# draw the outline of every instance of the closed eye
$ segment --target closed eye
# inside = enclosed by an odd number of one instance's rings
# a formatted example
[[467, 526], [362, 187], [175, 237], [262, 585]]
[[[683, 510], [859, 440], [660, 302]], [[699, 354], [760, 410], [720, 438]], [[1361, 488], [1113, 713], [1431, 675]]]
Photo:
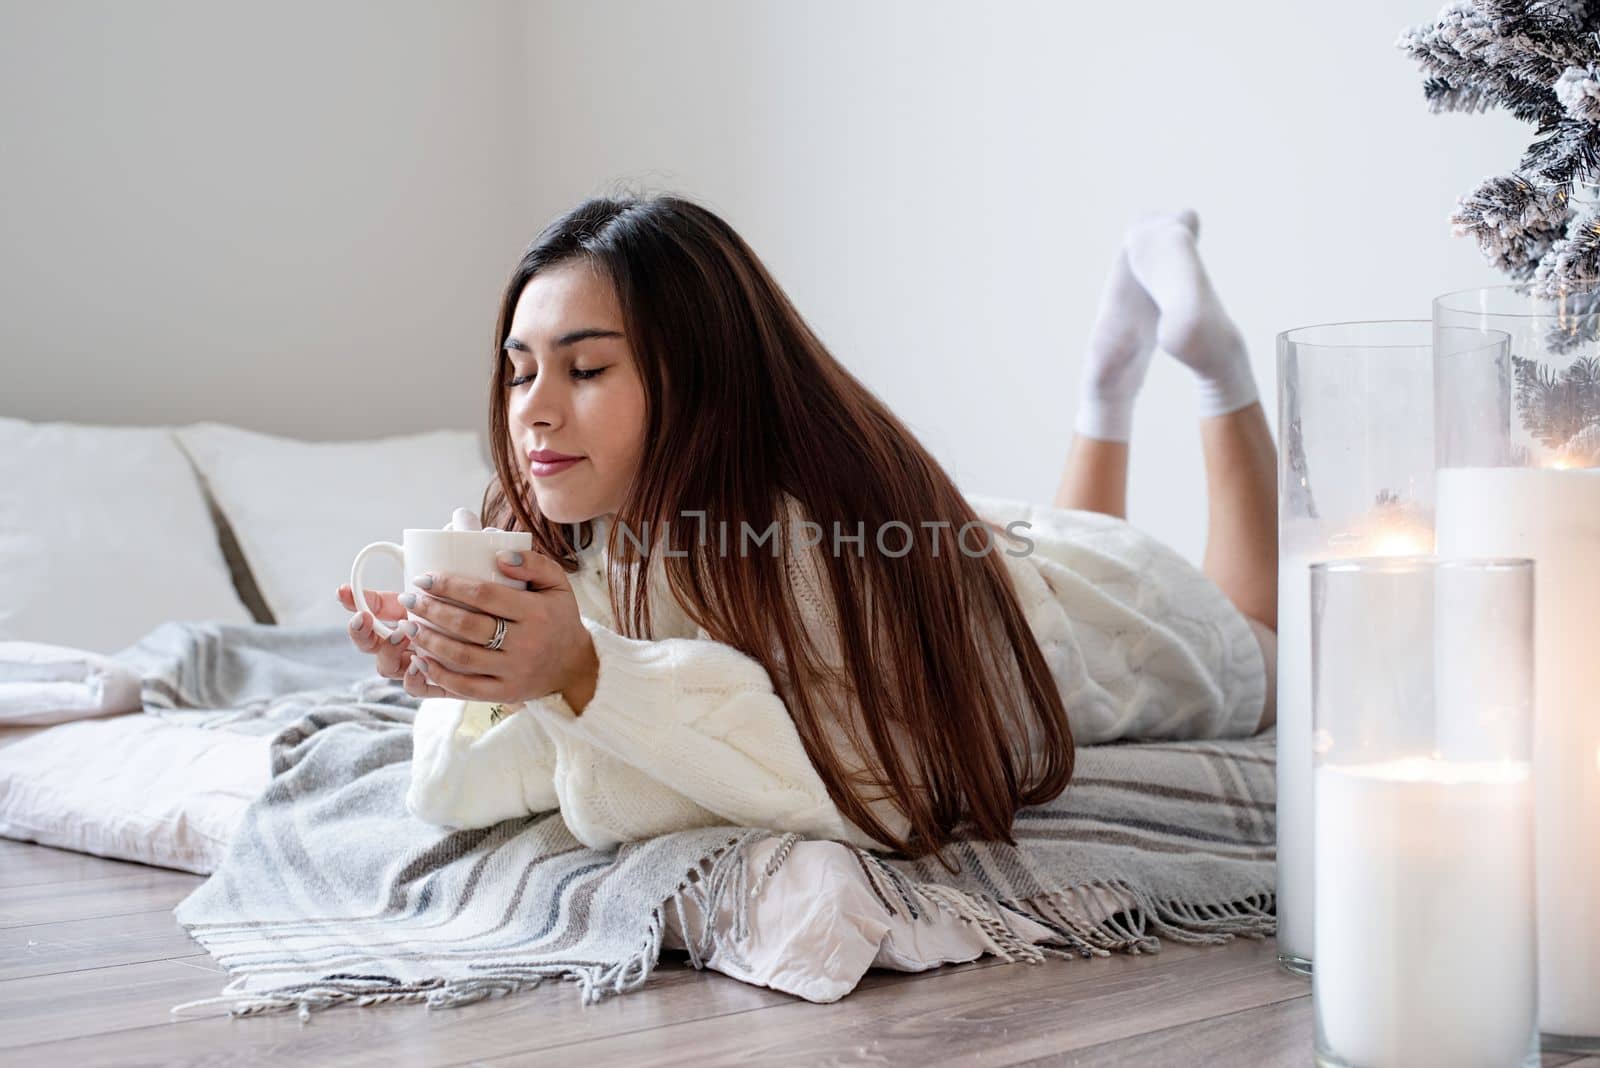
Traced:
[[[599, 377], [607, 368], [602, 367], [591, 369], [574, 369], [570, 372], [573, 378], [580, 381], [588, 381]], [[507, 388], [514, 388], [532, 380], [536, 376], [530, 375], [514, 376], [507, 380]]]

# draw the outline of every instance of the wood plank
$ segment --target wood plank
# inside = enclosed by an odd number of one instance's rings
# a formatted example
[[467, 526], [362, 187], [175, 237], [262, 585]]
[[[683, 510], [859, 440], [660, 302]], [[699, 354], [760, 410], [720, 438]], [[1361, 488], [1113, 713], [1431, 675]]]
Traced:
[[[638, 1065], [775, 1064], [816, 1065], [872, 1060], [891, 1063], [958, 1062], [964, 1065], [1008, 1065], [1034, 1058], [1054, 1057], [1097, 1044], [1257, 1006], [1306, 997], [1307, 983], [1277, 968], [1275, 943], [1246, 942], [1214, 947], [1189, 955], [1168, 954], [1001, 967], [947, 976], [927, 984], [887, 983], [858, 991], [831, 1006], [797, 1002], [761, 1010], [734, 1024], [721, 1020], [687, 1022], [584, 1042], [580, 1053], [586, 1068]], [[489, 1058], [479, 1050], [464, 1050], [456, 1063], [511, 1063], [533, 1049], [548, 1052], [552, 1045], [543, 1044], [515, 1054]], [[574, 1057], [580, 1050], [561, 1045], [559, 1054]]]
[[[207, 958], [202, 965], [191, 959], [159, 961], [9, 980], [0, 985], [8, 1025], [0, 1031], [0, 1049], [58, 1042], [147, 1027], [191, 1023], [207, 1017], [225, 1018], [226, 1006], [188, 1010], [182, 1018], [171, 1016], [170, 1009], [178, 1004], [216, 996], [228, 979], [225, 972]], [[685, 964], [669, 960], [652, 979], [649, 997], [678, 982], [713, 981], [709, 971], [702, 980]], [[574, 988], [551, 983], [528, 993], [533, 1000], [543, 995], [574, 996]], [[397, 1024], [414, 1013], [420, 1018], [429, 1015], [425, 1008], [399, 1008], [386, 1020]], [[532, 1000], [522, 1002], [519, 1010], [532, 1025], [541, 1019]], [[484, 1004], [499, 1009], [517, 1009], [516, 998]], [[243, 1032], [260, 1032], [265, 1016], [251, 1020]], [[347, 1016], [342, 1009], [333, 1016], [316, 1018], [342, 1021]], [[351, 1020], [365, 1015], [365, 1010], [351, 1010]], [[500, 1025], [515, 1023], [507, 1018]]]
[[174, 958], [170, 958], [170, 963], [226, 976], [227, 970], [207, 954], [203, 952], [194, 956]]
[[131, 862], [111, 859], [29, 843], [0, 839], [0, 898], [7, 888], [68, 881], [124, 876], [143, 872], [172, 870]]
[[[1130, 1065], [1142, 1068], [1191, 1068], [1195, 1065], [1227, 1065], [1231, 1068], [1278, 1068], [1282, 1065], [1310, 1063], [1313, 1056], [1314, 1032], [1314, 1007], [1311, 995], [1146, 1033], [1134, 1038], [1105, 1043], [1074, 1052], [1072, 1059], [1073, 1068], [1107, 1068]], [[1540, 1068], [1580, 1068], [1584, 1064], [1571, 1054], [1544, 1052]]]
[[1226, 1065], [1230, 1068], [1278, 1068], [1283, 1065], [1311, 1063], [1313, 1056], [1313, 1006], [1310, 994], [1304, 996], [1153, 1031], [1136, 1037], [1100, 1044], [1073, 1052], [1073, 1068], [1137, 1065], [1141, 1068], [1192, 1068], [1196, 1065]]
[[7, 887], [0, 891], [0, 929], [56, 922], [171, 909], [204, 881], [202, 877], [168, 870], [138, 866], [136, 871], [97, 878], [45, 882]]
[[[302, 1024], [293, 1013], [234, 1019], [213, 1016], [172, 1019], [167, 1010], [181, 1000], [145, 1006], [146, 1019], [129, 1024], [139, 1013], [108, 1014], [107, 1020], [81, 1019], [82, 1030], [68, 1040], [32, 1042], [28, 1055], [42, 1062], [70, 1061], [77, 1068], [134, 1061], [164, 1064], [211, 1064], [255, 1050], [270, 1050], [272, 1056], [321, 1063], [391, 1067], [398, 1058], [410, 1066], [459, 1062], [464, 1050], [491, 1054], [515, 1054], [557, 1043], [574, 1049], [595, 1038], [691, 1020], [722, 1018], [771, 1006], [804, 1002], [787, 994], [739, 982], [714, 971], [695, 971], [681, 952], [667, 951], [646, 989], [583, 1007], [574, 984], [552, 981], [510, 997], [449, 1010], [431, 1011], [415, 1004], [329, 1010]], [[880, 969], [871, 971], [857, 990], [885, 983], [922, 983], [962, 972], [1012, 966], [990, 957], [918, 973], [902, 973]], [[214, 996], [226, 980], [217, 976], [198, 997]], [[88, 980], [96, 974], [79, 972], [63, 978], [70, 990], [72, 980]], [[193, 959], [165, 963], [191, 966]]]
[[[78, 1068], [139, 1063], [172, 1066], [213, 1066], [222, 1062], [253, 1063], [268, 1054], [276, 1062], [391, 1068], [398, 1062], [412, 1067], [460, 1060], [463, 1050], [487, 1049], [505, 1053], [547, 1045], [551, 1033], [573, 1043], [622, 1031], [648, 1030], [686, 1019], [722, 1017], [792, 1000], [791, 996], [740, 982], [714, 972], [698, 972], [684, 964], [669, 962], [658, 968], [648, 989], [583, 1007], [574, 983], [551, 980], [520, 994], [448, 1010], [431, 1011], [417, 1004], [331, 1009], [302, 1023], [293, 1012], [242, 1018], [213, 1017], [170, 1019], [166, 1005], [143, 1026], [23, 1046], [12, 1054], [35, 1064], [69, 1063]], [[209, 990], [213, 995], [223, 983], [212, 982]]]
[[175, 921], [169, 909], [154, 911], [0, 929], [0, 981], [72, 971], [79, 971], [204, 954]]
[[[0, 1031], [0, 1049], [61, 1040], [165, 1022], [173, 1005], [216, 995], [226, 981], [226, 975], [168, 960], [50, 974], [0, 983], [0, 1000], [7, 1023]], [[40, 1056], [35, 1063], [47, 1063], [51, 1058]]]

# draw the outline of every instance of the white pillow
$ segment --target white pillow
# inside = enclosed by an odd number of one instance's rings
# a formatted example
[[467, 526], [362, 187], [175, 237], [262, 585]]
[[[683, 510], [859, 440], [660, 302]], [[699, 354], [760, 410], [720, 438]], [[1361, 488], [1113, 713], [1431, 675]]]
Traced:
[[253, 735], [172, 723], [144, 712], [56, 725], [0, 748], [0, 835], [70, 850], [204, 874], [216, 869], [245, 807], [268, 783], [270, 734]]
[[101, 654], [42, 643], [0, 641], [0, 725], [46, 725], [74, 720], [142, 710], [141, 675], [137, 669]]
[[[494, 472], [481, 455], [474, 431], [444, 430], [354, 442], [304, 442], [212, 423], [201, 423], [177, 429], [178, 440], [190, 455], [235, 536], [264, 601], [279, 625], [316, 625], [345, 622], [349, 615], [336, 600], [337, 585], [347, 581], [353, 557], [365, 544], [382, 540], [400, 542], [405, 527], [436, 527], [459, 506], [478, 507]], [[374, 579], [386, 573], [381, 563], [373, 572]]]
[[190, 465], [168, 428], [109, 427], [0, 418], [0, 639], [38, 642], [103, 653], [118, 652], [164, 621], [249, 623], [253, 620], [233, 587], [201, 489]]

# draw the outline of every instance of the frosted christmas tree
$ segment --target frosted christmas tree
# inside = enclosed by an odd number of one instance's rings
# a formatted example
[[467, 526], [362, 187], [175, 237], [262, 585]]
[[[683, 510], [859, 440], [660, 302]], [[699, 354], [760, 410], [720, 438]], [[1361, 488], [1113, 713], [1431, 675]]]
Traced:
[[1546, 298], [1591, 294], [1600, 288], [1600, 205], [1591, 186], [1600, 179], [1600, 3], [1567, 0], [1456, 0], [1441, 11], [1435, 22], [1403, 32], [1397, 46], [1417, 61], [1425, 76], [1423, 93], [1433, 111], [1481, 112], [1499, 106], [1534, 126], [1534, 139], [1513, 171], [1490, 177], [1459, 199], [1451, 219], [1458, 234], [1474, 236], [1488, 262], [1516, 281], [1527, 282], [1533, 295]]
[[1457, 0], [1446, 5], [1433, 23], [1403, 32], [1397, 46], [1418, 63], [1424, 74], [1423, 93], [1433, 111], [1481, 112], [1499, 106], [1534, 127], [1534, 138], [1513, 171], [1489, 177], [1458, 199], [1450, 220], [1457, 234], [1473, 236], [1489, 264], [1506, 274], [1535, 300], [1552, 302], [1557, 313], [1537, 352], [1512, 353], [1509, 379], [1518, 419], [1528, 437], [1554, 452], [1559, 463], [1582, 467], [1600, 463], [1600, 362], [1591, 354], [1553, 368], [1536, 357], [1579, 352], [1600, 337], [1600, 48], [1600, 0]]

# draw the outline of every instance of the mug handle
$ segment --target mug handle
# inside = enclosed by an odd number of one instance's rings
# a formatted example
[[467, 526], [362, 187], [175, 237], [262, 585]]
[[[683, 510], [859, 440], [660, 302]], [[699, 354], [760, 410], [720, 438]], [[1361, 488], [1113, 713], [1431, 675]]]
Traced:
[[386, 639], [392, 635], [394, 628], [380, 621], [366, 601], [365, 590], [361, 581], [361, 574], [368, 559], [375, 555], [389, 555], [401, 565], [403, 579], [405, 560], [402, 547], [396, 543], [379, 541], [369, 544], [358, 552], [352, 564], [350, 583], [354, 603], [358, 610], [365, 610], [373, 614], [373, 628], [378, 637]]

